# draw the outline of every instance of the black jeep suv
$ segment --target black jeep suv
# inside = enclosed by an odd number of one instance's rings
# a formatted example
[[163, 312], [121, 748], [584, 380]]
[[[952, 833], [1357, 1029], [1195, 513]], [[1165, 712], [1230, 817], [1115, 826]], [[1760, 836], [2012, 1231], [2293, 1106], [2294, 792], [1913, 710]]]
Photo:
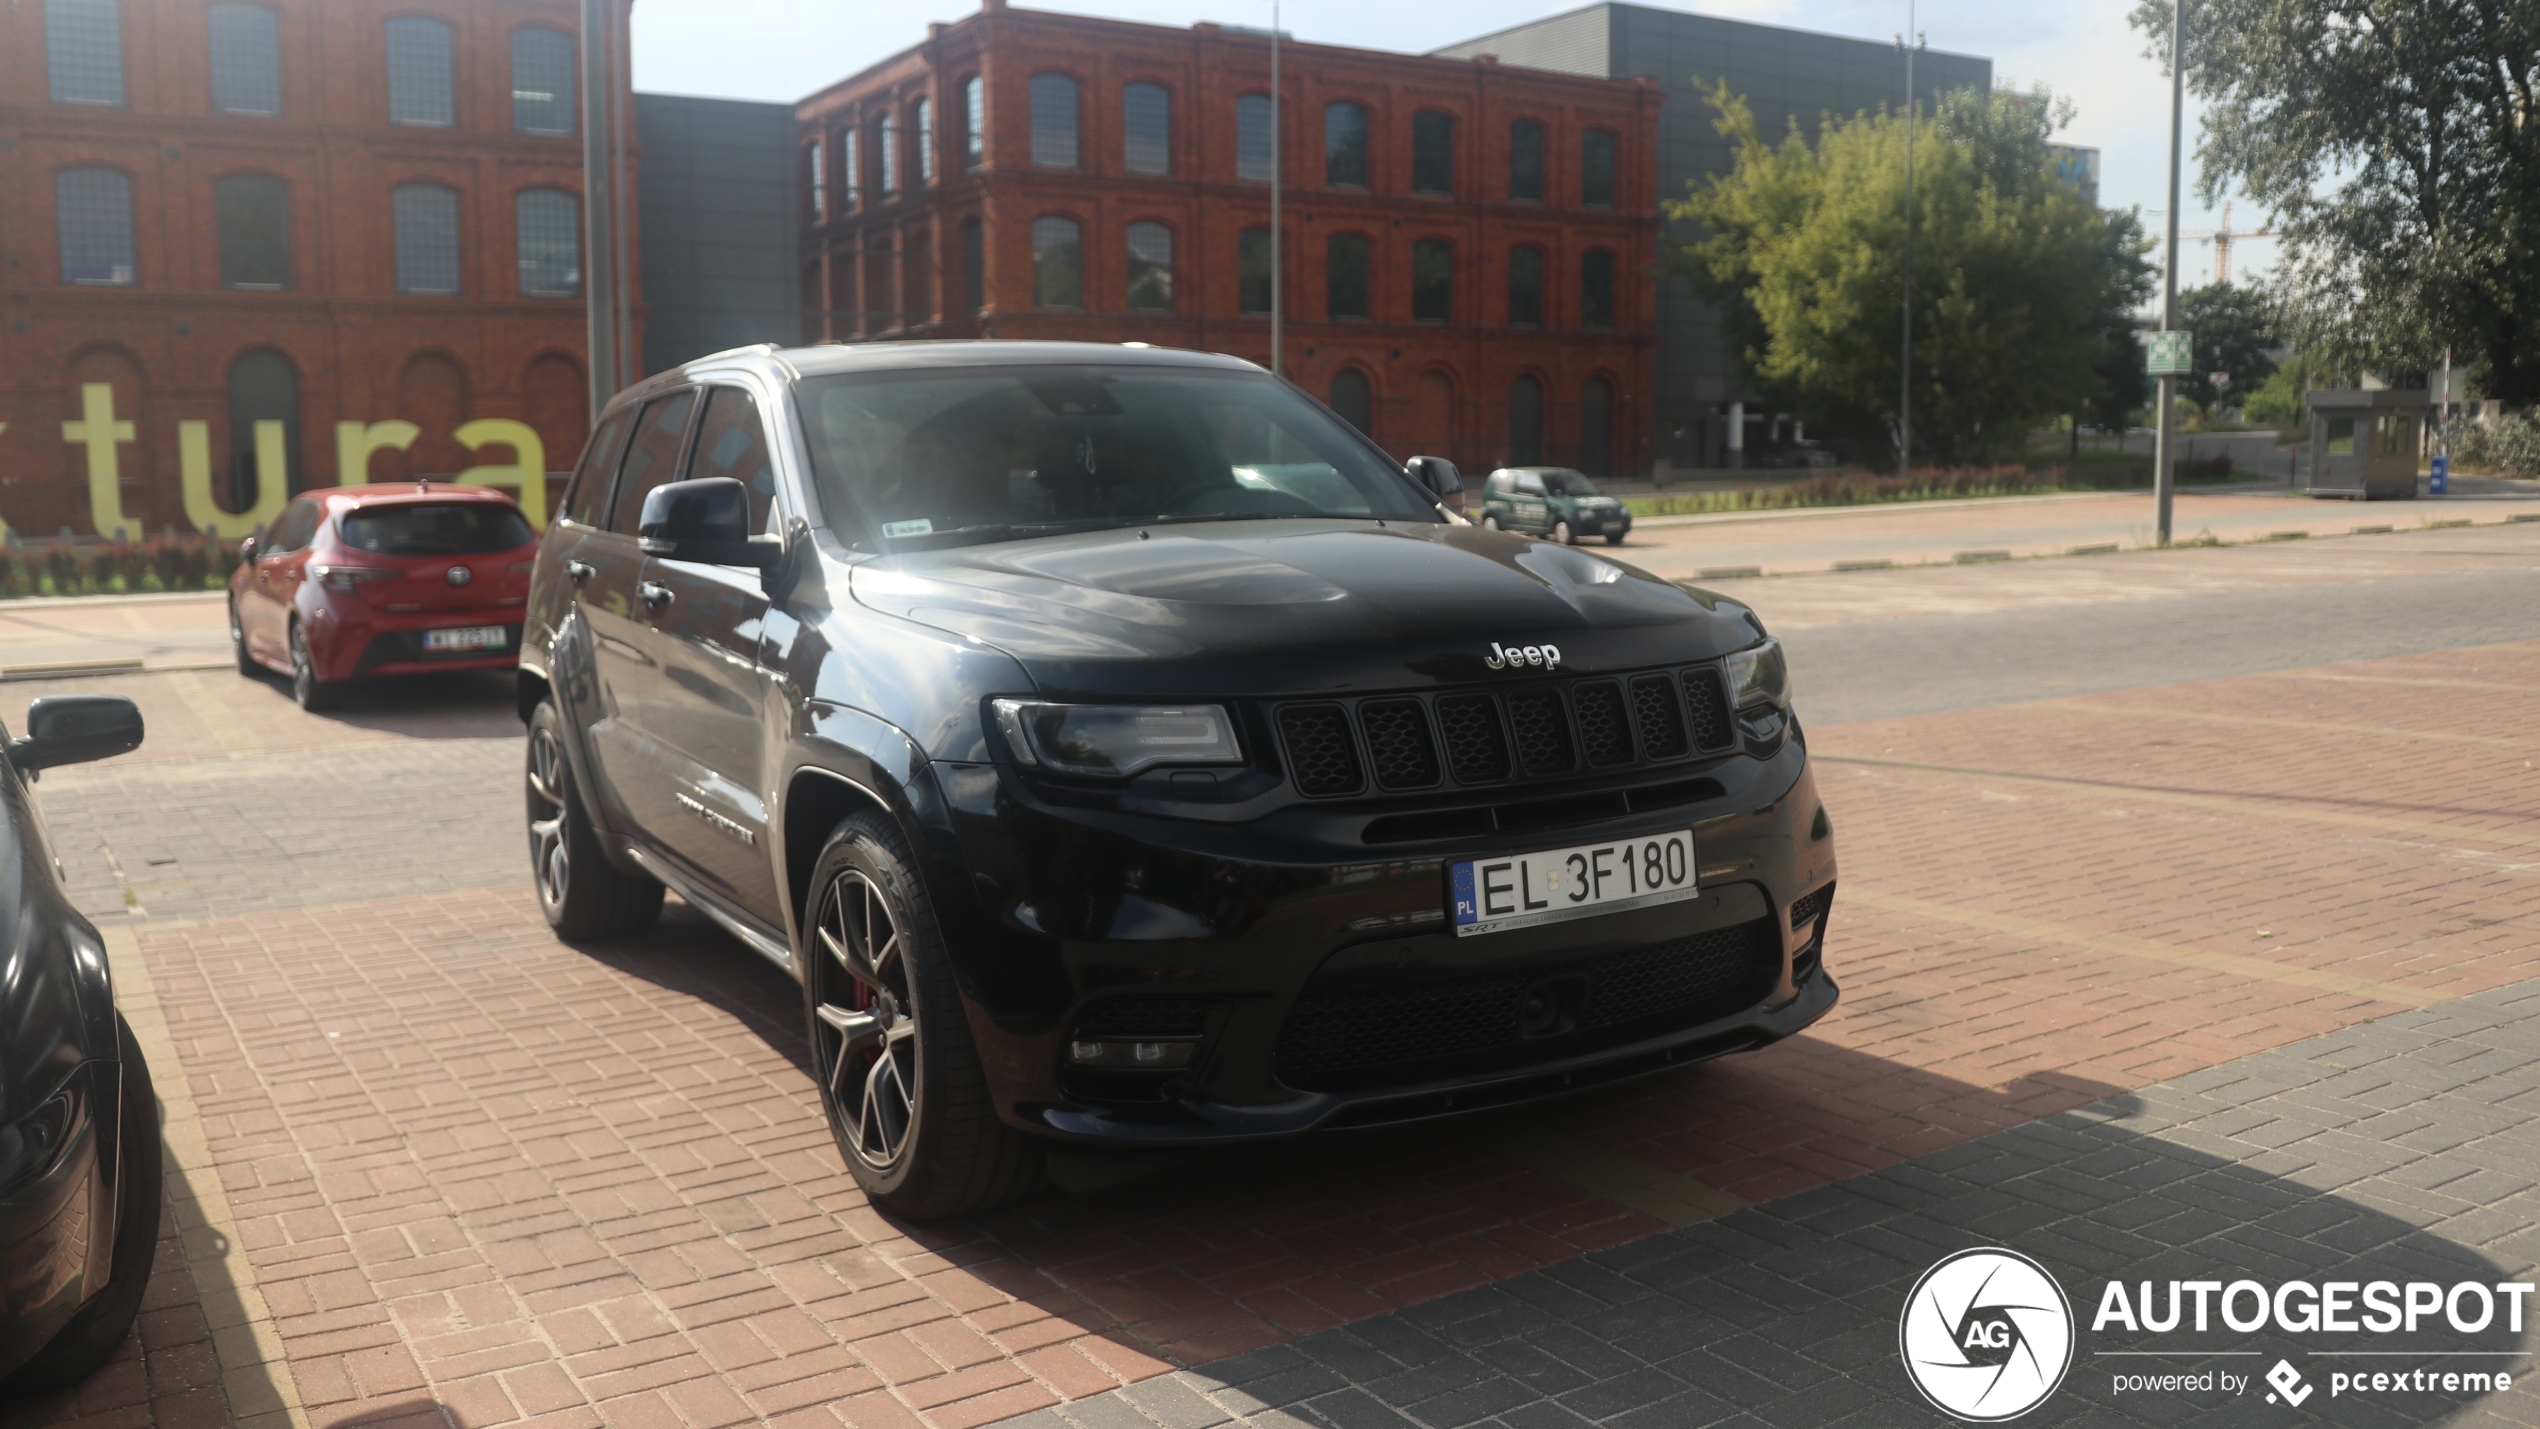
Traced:
[[1133, 346], [949, 342], [731, 351], [649, 379], [607, 408], [537, 558], [521, 665], [529, 841], [546, 916], [569, 940], [631, 932], [656, 916], [665, 884], [801, 981], [817, 1076], [841, 1153], [878, 1206], [913, 1218], [971, 1211], [1031, 1189], [1050, 1145], [1187, 1146], [1392, 1123], [1560, 1092], [1776, 1041], [1822, 1017], [1838, 996], [1820, 958], [1836, 867], [1777, 646], [1747, 608], [1578, 550], [1470, 526], [1438, 505], [1446, 462], [1397, 463], [1312, 399], [1246, 361]]

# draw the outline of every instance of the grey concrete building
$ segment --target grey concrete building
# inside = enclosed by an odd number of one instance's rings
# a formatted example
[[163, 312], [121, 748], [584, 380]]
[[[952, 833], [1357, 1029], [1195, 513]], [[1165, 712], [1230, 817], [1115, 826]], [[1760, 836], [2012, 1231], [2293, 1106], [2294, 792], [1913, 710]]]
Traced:
[[[1501, 63], [1618, 78], [1648, 76], [1664, 86], [1668, 99], [1660, 117], [1659, 193], [1668, 198], [1684, 195], [1690, 182], [1730, 169], [1731, 154], [1694, 82], [1724, 79], [1752, 105], [1766, 136], [1779, 136], [1794, 118], [1812, 135], [1824, 114], [1848, 115], [1903, 103], [1905, 58], [1893, 43], [1858, 40], [1625, 3], [1600, 3], [1438, 49], [1432, 53], [1461, 58], [1493, 54]], [[1712, 307], [1693, 298], [1679, 279], [1660, 285], [1657, 346], [1654, 453], [1678, 467], [1726, 465], [1733, 420], [1743, 422], [1748, 449], [1771, 440], [1770, 414], [1753, 404], [1740, 382], [1738, 360]], [[1916, 56], [1914, 85], [1926, 107], [1944, 90], [1992, 86], [1991, 60], [1925, 49]], [[1690, 224], [1669, 223], [1668, 237], [1693, 237]]]
[[792, 171], [795, 126], [793, 105], [637, 93], [634, 118], [639, 151], [636, 188], [639, 289], [645, 309], [643, 368], [655, 373], [711, 352], [763, 341], [791, 344], [801, 341], [798, 197]]

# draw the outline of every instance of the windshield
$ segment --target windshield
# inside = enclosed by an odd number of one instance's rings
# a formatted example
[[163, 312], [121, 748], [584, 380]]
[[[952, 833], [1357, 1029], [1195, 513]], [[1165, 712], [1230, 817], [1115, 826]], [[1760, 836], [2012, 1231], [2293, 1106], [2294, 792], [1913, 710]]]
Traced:
[[417, 556], [479, 554], [507, 551], [536, 540], [522, 513], [508, 506], [480, 503], [439, 505], [401, 505], [372, 508], [348, 513], [340, 520], [340, 532], [344, 543], [355, 550], [388, 555]]
[[1130, 524], [1306, 517], [1418, 521], [1439, 519], [1395, 466], [1318, 405], [1264, 374], [1087, 365], [919, 371], [806, 379], [798, 387], [825, 507], [860, 511], [876, 532], [900, 548], [1007, 539]]
[[1541, 475], [1549, 494], [1567, 497], [1593, 497], [1601, 494], [1593, 481], [1583, 474], [1573, 470], [1548, 470]]

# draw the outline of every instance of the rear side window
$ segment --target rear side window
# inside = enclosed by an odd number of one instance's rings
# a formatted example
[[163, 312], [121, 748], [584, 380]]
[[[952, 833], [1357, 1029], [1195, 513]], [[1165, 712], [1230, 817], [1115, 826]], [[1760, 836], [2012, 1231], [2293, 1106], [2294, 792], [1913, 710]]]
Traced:
[[510, 506], [479, 502], [442, 505], [400, 504], [350, 512], [341, 518], [338, 529], [345, 544], [355, 550], [393, 556], [475, 555], [507, 551], [530, 543], [536, 539], [523, 514]]
[[631, 410], [622, 410], [606, 420], [588, 444], [563, 507], [563, 518], [593, 528], [604, 523], [609, 489], [633, 414]]
[[652, 400], [645, 408], [620, 472], [609, 530], [634, 535], [643, 500], [652, 489], [675, 479], [680, 451], [697, 395], [691, 389]]
[[319, 505], [306, 497], [293, 502], [276, 521], [269, 544], [268, 554], [281, 554], [296, 551], [308, 545], [314, 536], [318, 521]]
[[710, 388], [688, 474], [690, 478], [728, 477], [742, 481], [749, 492], [753, 531], [772, 534], [771, 515], [774, 487], [772, 462], [756, 403], [750, 391], [734, 387]]

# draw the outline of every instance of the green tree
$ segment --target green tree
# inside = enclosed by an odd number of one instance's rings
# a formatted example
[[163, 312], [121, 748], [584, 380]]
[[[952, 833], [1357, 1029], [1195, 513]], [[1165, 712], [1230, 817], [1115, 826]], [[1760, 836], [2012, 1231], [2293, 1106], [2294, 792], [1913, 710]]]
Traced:
[[[2101, 213], [2051, 173], [2045, 144], [2059, 113], [2046, 94], [1965, 93], [1914, 124], [1914, 422], [1917, 456], [1951, 462], [2022, 444], [2030, 421], [2080, 410], [2105, 386], [2110, 343], [2124, 312], [2148, 294], [2149, 274], [2130, 220]], [[1888, 114], [1828, 117], [1814, 146], [1794, 127], [1779, 145], [1765, 141], [1750, 106], [1720, 83], [1706, 93], [1734, 150], [1733, 166], [1667, 205], [1670, 216], [1699, 223], [1701, 237], [1672, 244], [1671, 267], [1721, 309], [1752, 383], [1818, 429], [1893, 452], [1897, 425], [1903, 278], [1905, 117]]]
[[[2283, 245], [2276, 292], [2284, 333], [2332, 372], [2427, 368], [2448, 344], [2486, 361], [2490, 394], [2517, 403], [2540, 400], [2540, 270], [2531, 242], [2540, 229], [2540, 124], [2529, 123], [2540, 78], [2540, 4], [2510, 0], [2188, 0], [2184, 51], [2187, 82], [2206, 103], [2199, 190], [2210, 204], [2236, 183], [2272, 214]], [[2168, 0], [2138, 0], [2132, 19], [2166, 64], [2172, 7]]]
[[2262, 294], [2223, 282], [2180, 293], [2180, 325], [2192, 333], [2195, 373], [2179, 383], [2179, 390], [2209, 415], [2222, 406], [2243, 406], [2277, 368], [2265, 350], [2275, 345], [2272, 311]]

